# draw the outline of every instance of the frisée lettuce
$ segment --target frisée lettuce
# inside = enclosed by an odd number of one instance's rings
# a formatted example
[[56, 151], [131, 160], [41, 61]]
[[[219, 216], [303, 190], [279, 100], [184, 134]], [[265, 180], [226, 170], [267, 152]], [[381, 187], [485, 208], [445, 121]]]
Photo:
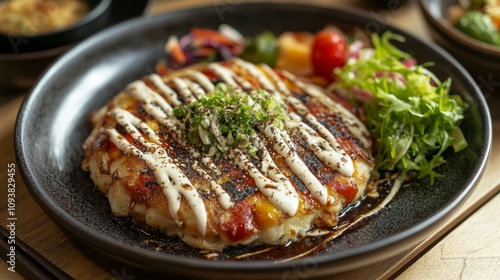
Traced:
[[452, 146], [456, 153], [462, 150], [468, 145], [458, 125], [463, 118], [463, 114], [467, 106], [458, 95], [450, 95], [451, 78], [442, 82], [424, 66], [413, 63], [410, 55], [400, 50], [391, 44], [391, 40], [404, 41], [404, 37], [388, 32], [380, 36], [376, 34], [372, 35], [373, 48], [362, 49], [357, 59], [351, 59], [344, 67], [335, 69], [335, 88], [347, 89], [348, 94], [362, 107], [366, 118], [366, 122], [375, 140], [377, 151], [376, 155], [377, 169], [382, 170], [399, 170], [406, 174], [411, 171], [418, 171], [418, 178], [429, 177], [431, 185], [440, 175], [433, 169], [446, 161], [442, 155], [445, 150]]

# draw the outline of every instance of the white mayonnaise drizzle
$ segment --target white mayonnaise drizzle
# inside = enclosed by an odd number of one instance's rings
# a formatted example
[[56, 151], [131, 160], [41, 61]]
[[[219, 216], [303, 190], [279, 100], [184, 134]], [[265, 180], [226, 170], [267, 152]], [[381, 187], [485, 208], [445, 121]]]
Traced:
[[[278, 173], [274, 172], [275, 169], [270, 167], [269, 165], [265, 166], [267, 173], [272, 173], [273, 179], [264, 176], [259, 170], [247, 157], [245, 153], [238, 149], [232, 149], [230, 152], [230, 158], [234, 159], [240, 168], [247, 171], [250, 176], [254, 179], [256, 185], [262, 193], [268, 197], [273, 205], [290, 216], [295, 216], [299, 203], [299, 198], [297, 193], [293, 187], [285, 177], [285, 181], [289, 184], [284, 183]], [[279, 179], [277, 181], [273, 180], [275, 178]]]
[[327, 107], [331, 110], [337, 113], [341, 116], [343, 121], [346, 123], [347, 127], [352, 134], [362, 142], [365, 148], [370, 148], [370, 142], [368, 139], [367, 135], [369, 135], [368, 129], [366, 127], [355, 115], [344, 107], [327, 96], [318, 86], [310, 84], [306, 84], [300, 81], [296, 81], [296, 84], [301, 88], [309, 95], [316, 98]]
[[144, 109], [148, 111], [153, 117], [159, 121], [165, 120], [169, 119], [169, 115], [173, 115], [173, 110], [171, 106], [159, 95], [154, 91], [147, 86], [144, 82], [139, 80], [131, 83], [127, 88], [131, 95], [138, 99], [142, 101]]
[[240, 87], [237, 83], [233, 77], [234, 73], [229, 69], [216, 63], [208, 64], [208, 68], [211, 70], [220, 78], [227, 84], [231, 87], [235, 89], [240, 88]]
[[[225, 209], [230, 209], [234, 203], [228, 193], [209, 174], [220, 176], [221, 172], [211, 159], [218, 149], [214, 147], [207, 154], [203, 155], [186, 142], [179, 129], [179, 122], [173, 115], [173, 108], [182, 104], [179, 97], [188, 104], [213, 91], [215, 86], [206, 75], [193, 69], [187, 69], [168, 80], [175, 86], [176, 91], [169, 87], [161, 77], [154, 73], [147, 77], [160, 92], [155, 92], [142, 81], [133, 82], [127, 88], [127, 92], [141, 102], [145, 111], [170, 131], [178, 144], [187, 149], [191, 158], [196, 159], [191, 167], [203, 178], [210, 183], [210, 190], [215, 193], [219, 204]], [[155, 173], [157, 180], [169, 202], [169, 212], [176, 222], [180, 224], [177, 214], [180, 208], [180, 201], [183, 196], [196, 217], [199, 233], [206, 234], [207, 214], [203, 200], [198, 192], [181, 169], [162, 146], [162, 139], [144, 122], [126, 110], [115, 108], [109, 112], [116, 120], [133, 138], [141, 143], [147, 150], [143, 152], [130, 143], [115, 129], [109, 129], [105, 131], [112, 142], [122, 151], [127, 154], [133, 154], [144, 160]], [[314, 116], [300, 100], [292, 96], [286, 85], [268, 65], [257, 66], [239, 59], [234, 60], [239, 69], [256, 78], [263, 88], [271, 92], [284, 104], [283, 98], [296, 109], [297, 113], [290, 113], [285, 125], [288, 131], [293, 132], [305, 140], [319, 159], [343, 175], [350, 177], [354, 171], [352, 160], [341, 147], [334, 135]], [[289, 179], [281, 173], [261, 139], [255, 135], [249, 140], [259, 149], [260, 165], [256, 167], [242, 150], [228, 147], [227, 139], [221, 134], [218, 122], [214, 116], [206, 115], [207, 121], [220, 147], [229, 150], [229, 157], [253, 178], [258, 189], [269, 198], [274, 206], [290, 216], [296, 215], [299, 205], [299, 195]], [[298, 154], [295, 145], [287, 131], [281, 131], [269, 123], [257, 128], [272, 144], [274, 149], [303, 183], [312, 196], [323, 205], [335, 199], [328, 195], [328, 190], [314, 175]], [[369, 144], [366, 127], [350, 112], [332, 100], [317, 87], [300, 82], [290, 74], [283, 74], [310, 96], [316, 98], [331, 110], [341, 115], [352, 134], [362, 141], [365, 146]], [[217, 63], [212, 63], [207, 66], [217, 77], [234, 89], [251, 89], [252, 85], [229, 68]], [[200, 159], [203, 166], [198, 165]]]
[[[305, 105], [296, 98], [289, 96], [287, 99], [292, 106], [296, 108], [298, 113], [307, 120], [316, 131], [314, 130], [303, 122], [293, 123], [295, 122], [287, 122], [287, 126], [291, 129], [298, 128], [299, 133], [303, 136], [306, 141], [311, 147], [318, 158], [329, 165], [332, 168], [339, 171], [343, 175], [351, 177], [354, 172], [354, 168], [352, 160], [341, 147], [337, 140], [329, 130], [317, 120], [315, 116], [311, 114]], [[322, 137], [315, 135], [317, 130]]]
[[[262, 156], [261, 169], [264, 175], [268, 177], [279, 184], [279, 188], [275, 190], [276, 194], [280, 196], [279, 198], [275, 198], [276, 202], [272, 202], [278, 208], [292, 216], [295, 215], [298, 208], [299, 201], [299, 197], [297, 192], [294, 187], [286, 176], [281, 173], [281, 172], [274, 162], [271, 156], [267, 150], [264, 144], [257, 136], [251, 138], [251, 142], [262, 151]], [[283, 205], [283, 200], [287, 201], [291, 204], [287, 205]], [[271, 198], [275, 195], [271, 193]]]
[[186, 104], [189, 104], [195, 101], [196, 101], [196, 99], [189, 88], [188, 85], [185, 80], [177, 77], [172, 80], [179, 94], [183, 99]]
[[244, 79], [237, 75], [235, 75], [234, 78], [241, 87], [246, 90], [250, 90], [254, 89], [254, 88], [251, 83], [250, 83]]
[[243, 60], [239, 59], [235, 59], [235, 64], [241, 67], [249, 72], [251, 76], [257, 77], [257, 78], [259, 82], [265, 90], [271, 91], [275, 91], [276, 89], [274, 86], [267, 78], [263, 73], [263, 72], [259, 70], [255, 64], [247, 62]]
[[149, 75], [149, 80], [153, 82], [153, 83], [160, 91], [168, 103], [176, 107], [181, 105], [182, 104], [179, 100], [177, 94], [169, 87], [165, 84], [160, 76], [156, 74], [153, 74]]
[[[144, 128], [140, 119], [134, 116], [126, 110], [119, 109], [113, 111], [115, 118], [127, 131], [133, 138], [141, 142], [148, 150], [143, 152], [133, 145], [114, 129], [107, 129], [106, 132], [110, 140], [122, 151], [126, 154], [133, 154], [145, 161], [149, 168], [153, 170], [158, 182], [162, 189], [168, 201], [169, 207], [169, 212], [173, 219], [180, 225], [183, 223], [178, 220], [177, 211], [179, 211], [181, 198], [184, 197], [187, 202], [198, 222], [197, 225], [199, 231], [203, 236], [206, 231], [207, 215], [204, 202], [198, 192], [181, 170], [168, 155], [166, 151], [159, 145], [155, 143], [146, 141], [135, 127]], [[152, 133], [147, 128], [145, 133]]]
[[205, 179], [210, 182], [211, 189], [216, 193], [218, 201], [225, 210], [229, 209], [232, 207], [233, 203], [231, 200], [231, 198], [228, 194], [220, 185], [216, 183], [208, 173], [200, 167], [198, 165], [198, 161], [195, 161], [192, 167], [199, 175]]
[[213, 162], [211, 157], [202, 157], [201, 161], [205, 166], [214, 172], [214, 174], [219, 175], [221, 174], [221, 172]]
[[219, 144], [221, 145], [222, 149], [226, 150], [227, 148], [227, 139], [223, 136], [221, 131], [220, 130], [219, 124], [216, 118], [213, 114], [209, 114], [208, 117], [210, 121], [210, 127], [212, 131], [214, 136]]
[[[314, 130], [304, 123], [300, 121], [295, 127], [303, 138], [304, 138], [315, 154], [319, 159], [329, 165], [332, 169], [337, 170], [343, 175], [348, 176], [352, 176], [354, 169], [352, 162], [349, 157], [344, 156], [345, 154], [340, 153], [334, 150], [328, 142], [323, 138], [316, 134]], [[294, 126], [289, 126], [287, 122], [287, 127], [293, 128]]]
[[133, 96], [142, 102], [144, 110], [165, 126], [177, 137], [173, 137], [179, 145], [187, 149], [190, 154], [193, 158], [198, 158], [200, 155], [198, 151], [184, 140], [184, 138], [180, 137], [181, 133], [178, 127], [179, 121], [173, 117], [173, 108], [155, 92], [148, 87], [141, 81], [137, 81], [130, 84], [127, 89], [131, 94]]
[[197, 83], [195, 83], [188, 79], [183, 79], [184, 81], [187, 85], [189, 89], [195, 97], [196, 99], [200, 99], [205, 93], [204, 89]]
[[189, 69], [184, 71], [184, 73], [186, 76], [191, 78], [202, 87], [208, 93], [213, 92], [215, 88], [215, 87], [208, 77], [202, 73], [192, 70]]
[[318, 180], [296, 152], [296, 149], [292, 141], [286, 131], [281, 131], [273, 126], [269, 125], [260, 129], [266, 136], [274, 142], [274, 150], [283, 157], [292, 170], [302, 181], [306, 187], [311, 193], [313, 197], [317, 199], [320, 203], [325, 204], [328, 200], [326, 187]]
[[266, 64], [262, 64], [261, 66], [260, 64], [261, 69], [272, 78], [273, 82], [277, 85], [278, 89], [278, 91], [285, 95], [289, 95], [291, 93], [290, 92], [286, 85], [272, 69], [271, 67]]

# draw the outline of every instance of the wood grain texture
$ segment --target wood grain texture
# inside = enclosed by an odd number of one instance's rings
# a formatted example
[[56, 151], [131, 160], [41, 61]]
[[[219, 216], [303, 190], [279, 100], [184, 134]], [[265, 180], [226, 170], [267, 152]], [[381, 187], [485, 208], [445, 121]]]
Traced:
[[[498, 209], [500, 205], [499, 190], [500, 177], [497, 173], [500, 169], [500, 109], [500, 92], [488, 98], [493, 115], [494, 127], [493, 150], [482, 180], [467, 202], [448, 224], [439, 229], [421, 244], [413, 249], [381, 262], [354, 271], [321, 278], [325, 279], [387, 279], [397, 277], [401, 279], [499, 279], [500, 255], [500, 234]], [[149, 273], [124, 265], [92, 250], [73, 240], [47, 216], [29, 194], [22, 181], [17, 169], [16, 174], [16, 236], [24, 241], [76, 279], [147, 279], [162, 278], [162, 276]], [[312, 0], [306, 2], [320, 5], [357, 7], [367, 10], [375, 19], [381, 18], [425, 40], [430, 40], [430, 36], [417, 6], [417, 0], [411, 0], [403, 7], [397, 6], [398, 1], [389, 1], [393, 6], [381, 6], [374, 3], [378, 1], [344, 0], [336, 1]], [[5, 186], [7, 179], [7, 164], [15, 161], [13, 142], [14, 123], [23, 95], [0, 106], [0, 183]], [[240, 0], [212, 1], [199, 0], [179, 1], [155, 0], [150, 10], [152, 14], [202, 4], [240, 3]], [[0, 187], [0, 219], [4, 225], [7, 217], [6, 205], [7, 187]], [[0, 262], [0, 279], [23, 279], [18, 274], [7, 271], [8, 264]]]
[[498, 215], [498, 207], [500, 204], [500, 196], [496, 195], [493, 199], [486, 204], [444, 238], [430, 250], [407, 269], [397, 278], [402, 279], [500, 279], [500, 242], [498, 242], [500, 235], [498, 225], [500, 225], [500, 215]]

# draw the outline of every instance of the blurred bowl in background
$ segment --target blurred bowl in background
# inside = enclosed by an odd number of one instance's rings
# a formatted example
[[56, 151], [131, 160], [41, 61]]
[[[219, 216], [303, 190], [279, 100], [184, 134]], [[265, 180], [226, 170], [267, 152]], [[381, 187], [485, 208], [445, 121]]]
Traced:
[[0, 54], [0, 95], [14, 94], [25, 91], [30, 88], [36, 79], [53, 60], [70, 47], [68, 46], [63, 46], [61, 47], [43, 51], [13, 54]]
[[421, 9], [430, 28], [431, 33], [435, 41], [453, 55], [458, 61], [462, 63], [476, 80], [483, 90], [491, 93], [496, 91], [500, 91], [500, 48], [480, 41], [472, 38], [455, 28], [450, 21], [450, 8], [454, 5], [459, 5], [460, 0], [419, 0]]
[[7, 34], [0, 34], [0, 95], [13, 94], [20, 92], [25, 92], [29, 89], [44, 70], [52, 61], [75, 44], [92, 35], [97, 32], [117, 23], [143, 14], [149, 2], [148, 0], [136, 0], [132, 1], [114, 0], [87, 0], [89, 5], [89, 12], [82, 18], [70, 26], [55, 31], [31, 35], [28, 36]]
[[[111, 0], [86, 0], [88, 7], [88, 13], [74, 23], [66, 27], [47, 32], [40, 33], [36, 33], [28, 35], [0, 34], [0, 53], [5, 54], [12, 54], [34, 52], [56, 48], [70, 44], [81, 40], [101, 29], [109, 20]], [[30, 15], [34, 17], [44, 9]]]

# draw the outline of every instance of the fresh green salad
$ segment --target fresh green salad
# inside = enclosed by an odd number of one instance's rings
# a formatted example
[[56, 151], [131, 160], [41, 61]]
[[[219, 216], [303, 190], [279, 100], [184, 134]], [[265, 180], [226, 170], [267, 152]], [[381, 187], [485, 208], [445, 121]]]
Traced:
[[[449, 95], [451, 79], [441, 82], [428, 70], [423, 66], [408, 66], [404, 60], [411, 59], [410, 55], [398, 49], [391, 44], [391, 40], [404, 41], [401, 36], [388, 32], [380, 37], [376, 34], [372, 35], [373, 50], [367, 49], [359, 53], [362, 58], [335, 70], [337, 87], [366, 92], [372, 96], [360, 103], [366, 115], [366, 121], [375, 140], [377, 149], [376, 160], [378, 169], [391, 170], [396, 168], [405, 173], [413, 170], [418, 172], [420, 178], [429, 176], [432, 184], [440, 174], [436, 173], [435, 167], [445, 162], [442, 154], [449, 147], [453, 147], [456, 153], [465, 148], [467, 143], [458, 125], [463, 116], [466, 105], [458, 95]], [[370, 56], [362, 52], [373, 52]]]

